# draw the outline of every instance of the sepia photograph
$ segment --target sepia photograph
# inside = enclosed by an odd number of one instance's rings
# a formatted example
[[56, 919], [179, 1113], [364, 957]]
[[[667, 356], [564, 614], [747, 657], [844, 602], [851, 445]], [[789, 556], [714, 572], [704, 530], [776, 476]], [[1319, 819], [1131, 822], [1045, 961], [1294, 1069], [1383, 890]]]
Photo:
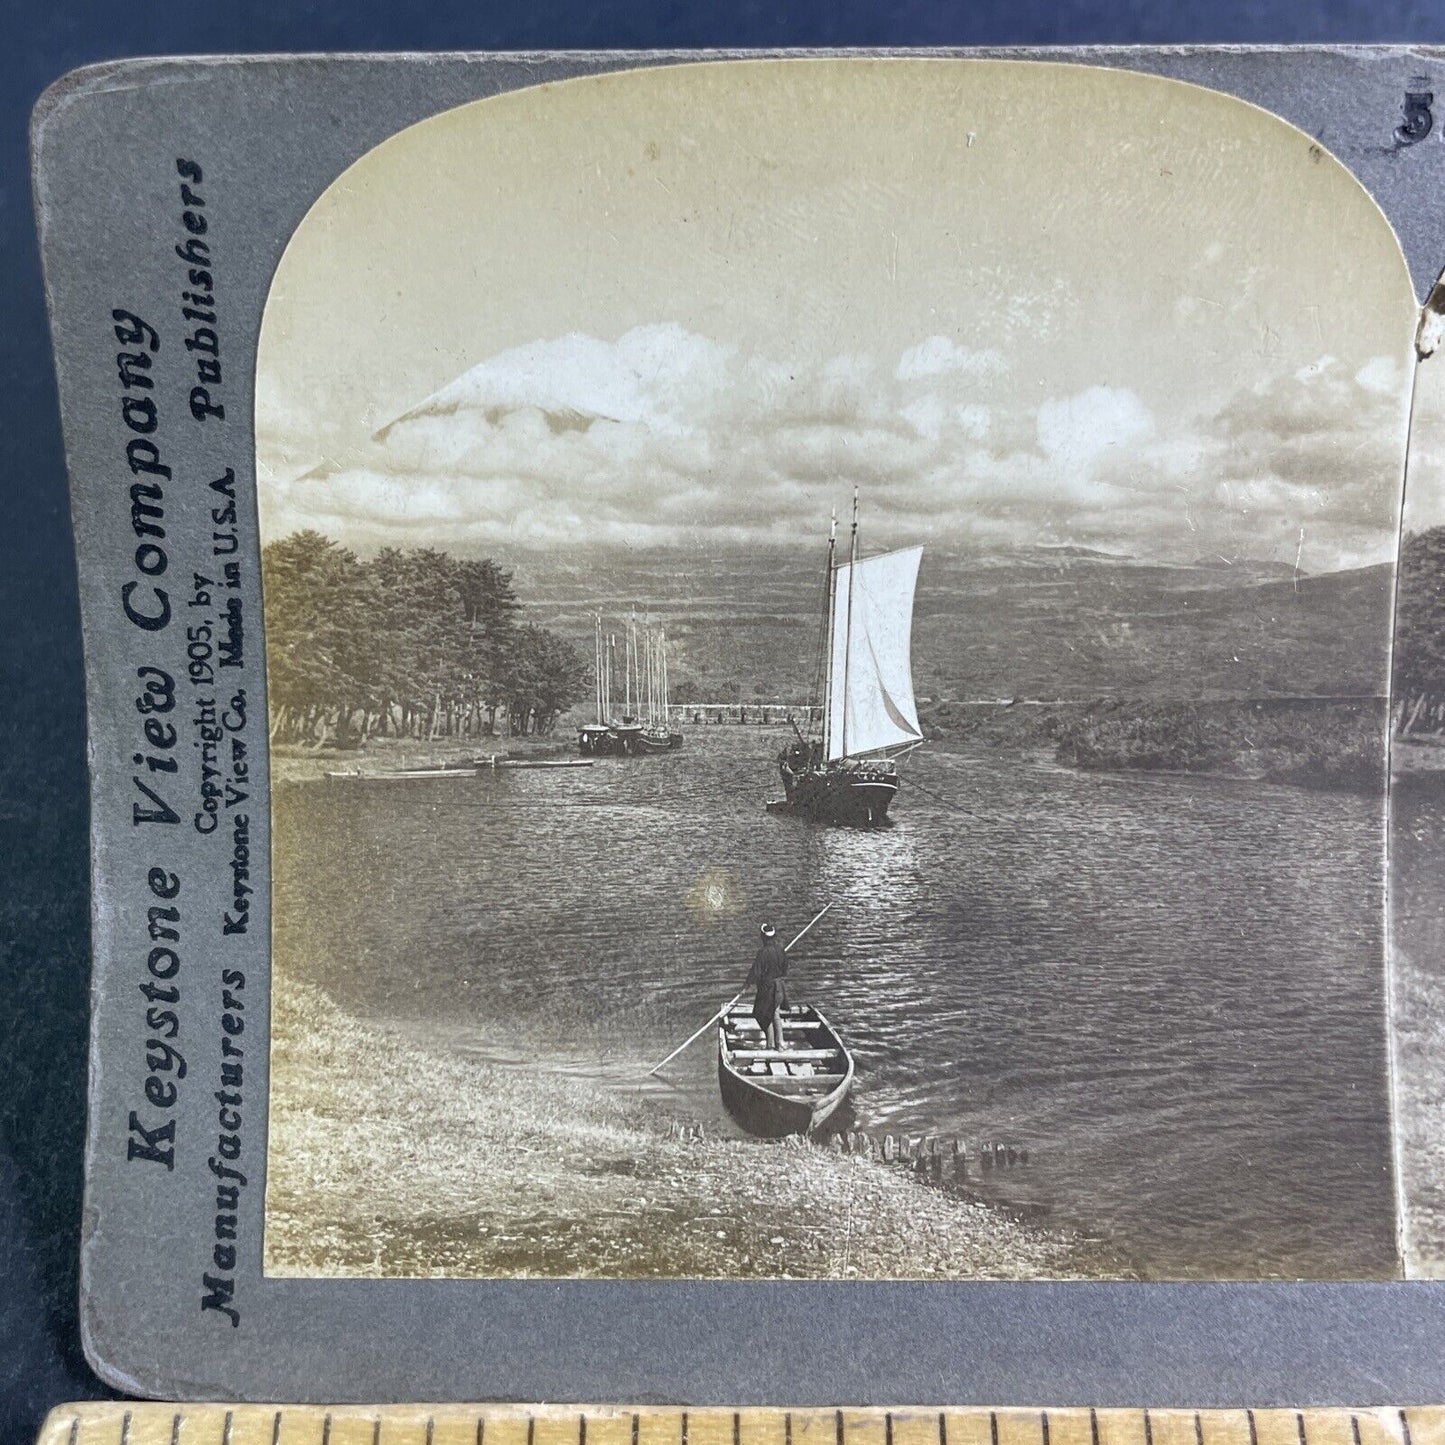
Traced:
[[[1411, 586], [1445, 551], [1445, 489], [1410, 440], [1418, 307], [1395, 233], [1363, 187], [1313, 138], [1239, 99], [1160, 77], [1049, 62], [853, 56], [672, 64], [541, 85], [461, 106], [398, 132], [338, 176], [295, 229], [270, 287], [256, 360], [255, 420], [271, 770], [272, 984], [264, 1264], [272, 1277], [747, 1279], [1387, 1279], [1445, 1256], [1445, 1167], [1426, 1122], [1445, 1093], [1405, 1056], [1445, 1059], [1425, 959], [1438, 951], [1445, 719], [1436, 590]], [[1391, 1069], [1421, 1094], [1418, 1148], [1394, 1154]], [[1389, 802], [1393, 758], [1416, 781]], [[1390, 981], [1390, 940], [1415, 962]]]
[[1445, 874], [1445, 555], [1445, 366], [1437, 347], [1440, 294], [1437, 289], [1420, 330], [1420, 362], [1415, 383], [1399, 562], [1393, 657], [1390, 805], [1390, 922], [1402, 1250], [1405, 1273], [1416, 1278], [1445, 1278], [1445, 1142], [1439, 1130], [1445, 1099], [1445, 909], [1440, 883]]

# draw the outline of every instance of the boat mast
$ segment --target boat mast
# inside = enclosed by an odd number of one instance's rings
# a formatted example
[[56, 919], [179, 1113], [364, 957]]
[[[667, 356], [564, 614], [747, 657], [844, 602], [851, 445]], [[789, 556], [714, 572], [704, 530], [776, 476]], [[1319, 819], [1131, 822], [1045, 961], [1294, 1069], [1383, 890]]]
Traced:
[[632, 696], [632, 680], [635, 622], [635, 613], [629, 620], [624, 645], [624, 667], [626, 692], [624, 718], [630, 721], [633, 715]]
[[595, 694], [597, 721], [599, 724], [604, 722], [602, 636], [600, 614], [595, 614]]
[[659, 628], [659, 653], [662, 719], [664, 728], [670, 731], [670, 708], [668, 682], [665, 631]]
[[656, 673], [655, 640], [652, 625], [646, 624], [644, 634], [644, 647], [646, 663], [646, 685], [648, 722], [650, 727], [656, 727]]
[[851, 616], [857, 555], [858, 515], [858, 487], [854, 487], [847, 603], [845, 613], [842, 726], [842, 757], [846, 758], [848, 754], [848, 680], [851, 643]]
[[824, 615], [825, 621], [824, 666], [825, 670], [822, 700], [823, 760], [826, 761], [830, 748], [833, 639], [833, 617], [834, 591], [836, 583], [835, 553], [836, 549], [836, 509], [830, 515], [830, 531], [825, 583]]

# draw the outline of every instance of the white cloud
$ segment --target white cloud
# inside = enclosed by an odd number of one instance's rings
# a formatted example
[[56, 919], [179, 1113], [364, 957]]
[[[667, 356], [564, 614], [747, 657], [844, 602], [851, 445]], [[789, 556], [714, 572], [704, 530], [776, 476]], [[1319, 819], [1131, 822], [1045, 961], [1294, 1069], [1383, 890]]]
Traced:
[[637, 328], [612, 341], [572, 333], [490, 357], [378, 432], [371, 444], [287, 482], [280, 462], [303, 454], [304, 425], [279, 406], [258, 422], [268, 536], [311, 524], [363, 549], [394, 540], [443, 546], [790, 544], [862, 486], [874, 544], [933, 539], [985, 542], [1075, 541], [1158, 558], [1191, 558], [1210, 551], [1293, 560], [1304, 526], [1306, 568], [1388, 553], [1403, 433], [1407, 378], [1385, 357], [1350, 371], [1332, 357], [1241, 391], [1216, 411], [1165, 428], [1135, 391], [1099, 384], [1070, 395], [1031, 397], [1032, 386], [1006, 398], [980, 379], [990, 368], [943, 337], [927, 338], [896, 358], [849, 354], [814, 363], [747, 353], [668, 324]]
[[1154, 419], [1148, 407], [1131, 390], [1094, 385], [1075, 396], [1045, 402], [1039, 407], [1037, 417], [1038, 440], [1043, 452], [1054, 461], [1071, 469], [1084, 469], [1097, 457], [1112, 450], [1122, 449], [1154, 433]]
[[1368, 391], [1381, 395], [1389, 395], [1400, 386], [1399, 368], [1392, 358], [1385, 356], [1377, 356], [1370, 359], [1356, 371], [1354, 378], [1357, 384]]
[[895, 370], [896, 379], [904, 382], [954, 373], [976, 376], [1000, 375], [1006, 368], [1002, 354], [994, 349], [971, 350], [958, 345], [945, 335], [934, 335], [902, 353]]

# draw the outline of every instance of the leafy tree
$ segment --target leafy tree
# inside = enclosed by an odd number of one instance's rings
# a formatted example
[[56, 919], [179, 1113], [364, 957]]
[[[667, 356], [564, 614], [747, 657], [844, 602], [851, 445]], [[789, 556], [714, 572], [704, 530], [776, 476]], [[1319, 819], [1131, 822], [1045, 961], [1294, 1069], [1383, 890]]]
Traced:
[[435, 548], [385, 548], [369, 563], [315, 531], [304, 531], [269, 544], [263, 552], [268, 672], [274, 737], [312, 741], [332, 730], [338, 742], [347, 743], [358, 721], [362, 737], [372, 731], [428, 736], [470, 735], [493, 729], [498, 711], [505, 708], [516, 730], [547, 729], [587, 688], [588, 672], [575, 650], [544, 628], [516, 622], [520, 608], [511, 573], [489, 559], [463, 561]]

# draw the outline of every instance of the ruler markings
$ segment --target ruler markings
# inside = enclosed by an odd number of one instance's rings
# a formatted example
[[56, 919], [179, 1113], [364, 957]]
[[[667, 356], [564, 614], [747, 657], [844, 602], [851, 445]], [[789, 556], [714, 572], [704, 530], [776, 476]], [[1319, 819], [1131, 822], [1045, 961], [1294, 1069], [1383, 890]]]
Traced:
[[634, 1410], [585, 1405], [338, 1406], [192, 1405], [117, 1401], [60, 1407], [47, 1422], [42, 1445], [265, 1445], [331, 1445], [555, 1445], [683, 1445], [819, 1445], [820, 1434], [829, 1445], [1445, 1445], [1445, 1408], [1356, 1407], [1207, 1410], [1059, 1408], [825, 1408], [817, 1410], [646, 1407]]

